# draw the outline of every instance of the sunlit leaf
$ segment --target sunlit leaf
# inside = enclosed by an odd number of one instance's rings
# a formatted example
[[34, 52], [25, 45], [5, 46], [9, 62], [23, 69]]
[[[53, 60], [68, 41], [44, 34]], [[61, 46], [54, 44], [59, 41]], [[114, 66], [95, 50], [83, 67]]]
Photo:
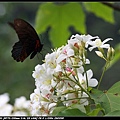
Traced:
[[70, 107], [72, 108], [76, 108], [85, 113], [86, 111], [84, 106], [82, 105], [84, 104], [74, 104]]
[[87, 116], [87, 115], [78, 109], [76, 108], [72, 108], [74, 109], [67, 109], [60, 112], [59, 112], [57, 116]]
[[90, 116], [97, 116], [101, 109], [99, 108], [97, 108], [93, 110], [89, 113], [87, 114]]
[[113, 9], [99, 2], [84, 2], [84, 5], [87, 11], [94, 13], [95, 15], [103, 19], [108, 22], [113, 23], [114, 23], [114, 18]]
[[106, 114], [113, 111], [118, 110], [120, 110], [120, 99], [119, 101], [120, 97], [120, 81], [116, 83], [107, 91], [104, 91], [104, 92], [97, 90], [93, 89], [91, 92], [91, 97], [94, 99], [95, 103], [100, 103], [104, 110], [105, 110], [105, 114]]
[[112, 112], [110, 112], [104, 116], [120, 116], [120, 110], [116, 110]]
[[59, 113], [60, 112], [66, 109], [66, 107], [64, 106], [59, 106], [61, 107], [57, 107], [53, 110], [52, 114], [53, 116], [57, 116]]
[[85, 20], [85, 16], [82, 8], [80, 4], [81, 3], [73, 2], [69, 2], [65, 4], [56, 4], [49, 2], [50, 3], [45, 3], [41, 5], [40, 6], [36, 16], [36, 29], [39, 34], [43, 32], [49, 27], [51, 28], [49, 33], [49, 37], [52, 42], [53, 46], [58, 47], [66, 43], [66, 42], [69, 38], [71, 36], [70, 34], [69, 27], [72, 26], [74, 27], [76, 31], [83, 33], [86, 33]]

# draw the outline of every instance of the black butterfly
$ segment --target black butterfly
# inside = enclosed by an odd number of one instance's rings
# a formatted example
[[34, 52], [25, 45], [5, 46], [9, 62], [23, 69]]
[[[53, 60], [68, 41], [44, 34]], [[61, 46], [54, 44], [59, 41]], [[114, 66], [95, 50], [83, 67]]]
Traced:
[[41, 44], [40, 40], [35, 30], [29, 23], [22, 19], [18, 18], [17, 17], [14, 21], [14, 23], [8, 22], [8, 23], [16, 32], [18, 36], [19, 40], [19, 41], [15, 43], [11, 52], [12, 52], [12, 56], [17, 62], [21, 62], [19, 61], [23, 62], [31, 53], [30, 59], [34, 58], [35, 55], [42, 50], [43, 44]]

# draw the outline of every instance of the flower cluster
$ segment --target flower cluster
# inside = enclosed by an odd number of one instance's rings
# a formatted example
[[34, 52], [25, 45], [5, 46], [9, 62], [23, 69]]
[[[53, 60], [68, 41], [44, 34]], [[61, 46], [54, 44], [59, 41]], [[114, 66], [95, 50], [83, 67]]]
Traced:
[[14, 105], [12, 105], [8, 103], [10, 99], [9, 96], [9, 94], [7, 93], [3, 93], [5, 94], [1, 94], [0, 97], [0, 102], [1, 100], [0, 105], [0, 116], [26, 116], [31, 115], [30, 112], [29, 108], [30, 104], [30, 100], [25, 100], [27, 99], [23, 96], [20, 97], [15, 99], [15, 101]]
[[35, 70], [32, 75], [35, 79], [35, 84], [36, 88], [32, 94], [30, 95], [31, 105], [31, 114], [34, 115], [40, 115], [44, 116], [51, 115], [55, 107], [62, 105], [68, 107], [74, 105], [72, 104], [88, 105], [89, 103], [88, 99], [89, 97], [88, 87], [95, 87], [99, 84], [98, 83], [97, 79], [93, 78], [93, 73], [91, 69], [86, 69], [86, 65], [91, 63], [90, 62], [90, 61], [87, 57], [87, 50], [91, 51], [95, 48], [98, 48], [99, 51], [96, 51], [97, 55], [107, 60], [107, 58], [103, 49], [109, 49], [109, 51], [113, 52], [113, 49], [111, 49], [110, 45], [105, 43], [112, 39], [110, 38], [106, 39], [102, 42], [100, 38], [97, 36], [93, 37], [90, 35], [83, 35], [75, 34], [77, 35], [72, 35], [67, 44], [62, 46], [57, 49], [54, 49], [52, 53], [48, 53], [45, 57], [44, 63], [41, 65], [38, 64], [35, 68]]

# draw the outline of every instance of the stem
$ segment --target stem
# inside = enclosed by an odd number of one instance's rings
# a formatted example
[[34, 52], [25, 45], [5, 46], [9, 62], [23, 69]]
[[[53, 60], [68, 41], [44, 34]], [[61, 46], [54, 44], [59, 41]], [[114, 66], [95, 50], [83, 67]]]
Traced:
[[88, 88], [88, 78], [86, 68], [86, 60], [85, 49], [84, 50], [82, 57], [83, 66], [86, 79], [87, 86]]
[[78, 85], [81, 89], [84, 93], [85, 92], [91, 99], [89, 92], [86, 91], [81, 85], [70, 78], [70, 77], [65, 74], [63, 74], [67, 76], [66, 77], [69, 79], [63, 79], [66, 80], [71, 81]]
[[82, 66], [84, 67], [84, 71], [86, 79], [87, 86], [88, 88], [88, 78], [86, 68], [85, 64]]
[[78, 100], [81, 99], [88, 99], [88, 97], [83, 97], [81, 98], [73, 98], [65, 100], [61, 100], [60, 102], [68, 101], [78, 99]]
[[114, 4], [106, 2], [100, 2], [103, 4], [115, 10], [120, 11], [120, 5], [118, 4]]
[[107, 66], [109, 62], [107, 61], [105, 65], [101, 76], [98, 84], [97, 89], [98, 89], [100, 85], [104, 74], [106, 70]]

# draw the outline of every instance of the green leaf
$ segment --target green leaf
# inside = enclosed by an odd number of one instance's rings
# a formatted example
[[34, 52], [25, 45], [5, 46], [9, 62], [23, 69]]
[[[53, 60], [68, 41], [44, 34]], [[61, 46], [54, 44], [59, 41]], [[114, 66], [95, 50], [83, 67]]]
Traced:
[[112, 93], [116, 96], [119, 96], [120, 94], [120, 81], [116, 82], [108, 91], [108, 92]]
[[114, 18], [113, 9], [99, 2], [84, 2], [84, 5], [87, 11], [91, 12], [97, 16], [103, 19], [108, 22], [113, 23], [114, 23]]
[[53, 45], [53, 46], [58, 47], [66, 43], [67, 39], [69, 39], [70, 35], [69, 27], [72, 26], [79, 32], [84, 33], [86, 33], [85, 18], [85, 16], [81, 6], [80, 3], [74, 2], [69, 2], [65, 4], [59, 4], [57, 5], [51, 2], [47, 3], [45, 3], [41, 5], [40, 6], [37, 13], [36, 18], [36, 29], [39, 34], [43, 32], [49, 27], [51, 28], [49, 33], [50, 39]]
[[58, 113], [57, 116], [87, 116], [87, 115], [78, 109], [76, 108], [72, 109], [66, 109]]
[[98, 108], [91, 111], [91, 112], [86, 115], [90, 116], [97, 116], [98, 114], [101, 110], [102, 109]]
[[107, 91], [102, 92], [98, 90], [93, 89], [91, 92], [91, 94], [90, 94], [92, 99], [94, 99], [95, 103], [100, 103], [105, 112], [105, 114], [110, 113], [108, 112], [112, 112], [116, 110], [120, 110], [120, 99], [119, 101], [120, 97], [120, 81], [116, 83]]
[[100, 101], [101, 96], [105, 95], [104, 94], [103, 91], [102, 91], [92, 88], [92, 90], [90, 92], [91, 99], [93, 99], [96, 104], [101, 103], [101, 99]]
[[53, 110], [52, 114], [53, 116], [57, 116], [59, 113], [60, 112], [66, 109], [66, 107], [64, 106], [59, 106], [61, 107], [57, 107]]
[[[53, 112], [52, 112], [52, 116], [88, 116], [84, 113], [85, 111], [83, 110], [83, 106], [82, 105], [78, 105], [78, 104], [74, 105], [71, 107], [60, 106], [60, 107], [57, 107], [53, 110]], [[80, 108], [81, 106], [82, 108]], [[82, 111], [80, 109], [82, 109]], [[78, 108], [77, 107], [78, 107]], [[84, 111], [84, 112], [83, 111]]]
[[110, 112], [104, 116], [120, 116], [120, 110], [116, 110], [112, 112]]
[[87, 115], [92, 116], [98, 116], [100, 112], [100, 111], [104, 112], [104, 110], [101, 106], [100, 104], [96, 104], [95, 108], [96, 107], [97, 108], [92, 109], [88, 114], [87, 112]]
[[81, 104], [74, 104], [70, 107], [73, 108], [71, 109], [76, 108], [85, 113], [86, 111], [85, 107]]

